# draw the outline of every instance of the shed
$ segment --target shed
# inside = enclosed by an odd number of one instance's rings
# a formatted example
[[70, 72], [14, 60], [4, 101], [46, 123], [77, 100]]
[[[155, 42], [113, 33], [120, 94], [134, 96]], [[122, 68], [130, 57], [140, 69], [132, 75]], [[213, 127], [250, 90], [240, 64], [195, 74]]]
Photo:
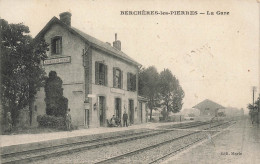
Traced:
[[215, 102], [208, 99], [205, 100], [194, 106], [192, 107], [200, 110], [200, 116], [215, 116], [217, 113], [219, 109], [224, 109], [225, 107]]

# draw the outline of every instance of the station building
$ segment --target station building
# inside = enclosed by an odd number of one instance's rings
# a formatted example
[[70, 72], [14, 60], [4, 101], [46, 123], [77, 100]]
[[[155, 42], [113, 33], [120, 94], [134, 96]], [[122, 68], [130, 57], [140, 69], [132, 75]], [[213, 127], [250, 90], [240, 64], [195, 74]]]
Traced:
[[207, 99], [203, 101], [191, 108], [193, 108], [198, 109], [200, 112], [200, 116], [208, 116], [212, 117], [216, 116], [219, 110], [224, 109], [225, 109], [225, 107], [219, 104], [208, 99]]
[[[43, 66], [47, 74], [51, 71], [55, 71], [63, 82], [63, 94], [68, 100], [68, 105], [72, 118], [72, 124], [79, 126], [94, 127], [106, 126], [108, 120], [114, 115], [122, 119], [122, 116], [125, 110], [129, 117], [128, 122], [135, 124], [146, 122], [146, 99], [138, 96], [138, 71], [142, 65], [137, 62], [121, 51], [121, 41], [117, 39], [117, 34], [115, 34], [115, 40], [112, 45], [101, 41], [71, 26], [71, 13], [65, 12], [60, 14], [60, 19], [53, 17], [34, 39], [36, 40], [42, 38], [50, 45], [49, 50], [47, 53], [48, 58], [43, 61]], [[36, 115], [44, 115], [46, 106], [44, 101], [45, 95], [43, 87], [37, 95], [35, 103]]]

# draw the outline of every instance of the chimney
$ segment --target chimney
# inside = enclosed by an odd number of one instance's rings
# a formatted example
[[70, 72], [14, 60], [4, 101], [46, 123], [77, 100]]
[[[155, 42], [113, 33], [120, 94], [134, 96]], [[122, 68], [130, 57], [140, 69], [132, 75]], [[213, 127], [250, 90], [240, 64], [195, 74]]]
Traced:
[[64, 23], [69, 26], [71, 26], [71, 16], [72, 16], [70, 12], [64, 12], [59, 14], [60, 18], [60, 20]]
[[121, 41], [119, 40], [117, 40], [117, 33], [115, 33], [115, 41], [113, 43], [113, 47], [115, 47], [117, 49], [121, 51]]

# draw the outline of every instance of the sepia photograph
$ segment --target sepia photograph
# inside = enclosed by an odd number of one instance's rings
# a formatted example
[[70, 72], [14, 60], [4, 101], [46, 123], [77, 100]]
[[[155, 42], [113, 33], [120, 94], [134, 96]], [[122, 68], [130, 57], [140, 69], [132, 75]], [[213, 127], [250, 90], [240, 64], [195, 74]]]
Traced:
[[0, 136], [0, 163], [9, 164], [144, 164], [260, 164], [260, 0], [56, 0], [0, 0]]

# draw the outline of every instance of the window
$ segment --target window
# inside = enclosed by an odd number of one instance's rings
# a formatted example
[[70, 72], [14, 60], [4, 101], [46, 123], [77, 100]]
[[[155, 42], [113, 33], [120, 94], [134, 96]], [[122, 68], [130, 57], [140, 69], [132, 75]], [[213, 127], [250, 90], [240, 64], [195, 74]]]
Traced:
[[118, 88], [123, 88], [123, 71], [122, 71], [118, 68], [113, 68], [113, 80], [114, 78], [113, 83], [113, 87]]
[[55, 55], [61, 54], [62, 50], [62, 37], [58, 36], [57, 36], [53, 38], [52, 39], [51, 44], [52, 54]]
[[96, 62], [95, 65], [95, 84], [101, 85], [105, 85], [106, 87], [107, 83], [107, 66], [101, 62]]
[[127, 90], [130, 91], [136, 91], [136, 75], [135, 75], [131, 73], [127, 73]]

